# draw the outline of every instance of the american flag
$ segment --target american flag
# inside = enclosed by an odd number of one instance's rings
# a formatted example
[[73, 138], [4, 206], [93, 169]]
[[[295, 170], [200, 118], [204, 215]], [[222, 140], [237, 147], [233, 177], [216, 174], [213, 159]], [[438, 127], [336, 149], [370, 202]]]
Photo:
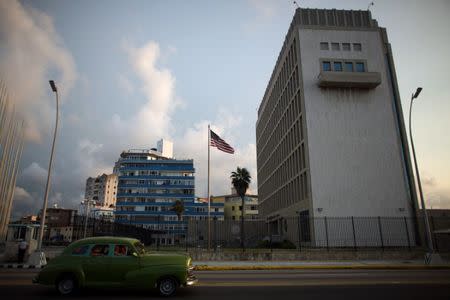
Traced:
[[210, 146], [215, 147], [222, 151], [230, 154], [234, 154], [234, 149], [227, 143], [222, 139], [215, 133], [211, 130], [210, 131], [210, 137], [211, 135], [210, 142]]

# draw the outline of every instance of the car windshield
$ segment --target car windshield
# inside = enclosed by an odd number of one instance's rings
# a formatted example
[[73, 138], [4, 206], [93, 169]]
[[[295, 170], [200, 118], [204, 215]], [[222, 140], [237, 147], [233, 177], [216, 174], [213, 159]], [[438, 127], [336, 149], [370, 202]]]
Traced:
[[136, 242], [134, 245], [134, 246], [136, 249], [139, 255], [143, 255], [145, 254], [145, 250], [144, 245], [140, 242]]

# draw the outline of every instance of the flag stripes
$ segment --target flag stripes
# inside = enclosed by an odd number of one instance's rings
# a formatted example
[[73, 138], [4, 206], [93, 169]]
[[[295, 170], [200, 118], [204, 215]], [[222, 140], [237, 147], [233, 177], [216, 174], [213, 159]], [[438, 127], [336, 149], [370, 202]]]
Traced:
[[232, 147], [222, 139], [215, 133], [211, 130], [210, 131], [210, 146], [215, 147], [220, 150], [227, 153], [232, 154], [234, 154], [234, 148]]

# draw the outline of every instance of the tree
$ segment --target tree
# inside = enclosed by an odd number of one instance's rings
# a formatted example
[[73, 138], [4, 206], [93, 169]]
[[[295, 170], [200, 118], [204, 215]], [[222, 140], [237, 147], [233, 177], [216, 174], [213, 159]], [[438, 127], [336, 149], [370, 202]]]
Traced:
[[183, 213], [184, 215], [185, 209], [183, 202], [177, 199], [173, 205], [171, 210], [175, 212], [177, 214], [178, 220], [179, 222], [182, 218]]
[[246, 168], [243, 168], [237, 167], [236, 171], [232, 171], [230, 178], [232, 179], [232, 183], [237, 193], [241, 198], [242, 207], [241, 214], [241, 246], [245, 251], [244, 240], [245, 235], [244, 232], [244, 215], [245, 205], [244, 201], [245, 199], [245, 195], [251, 181], [251, 177], [250, 174]]

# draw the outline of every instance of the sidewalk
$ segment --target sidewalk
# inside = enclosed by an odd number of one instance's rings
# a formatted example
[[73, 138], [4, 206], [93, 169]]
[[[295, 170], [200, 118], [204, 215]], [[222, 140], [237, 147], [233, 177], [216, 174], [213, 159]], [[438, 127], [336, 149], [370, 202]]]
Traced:
[[450, 269], [450, 263], [448, 262], [442, 265], [426, 265], [424, 260], [393, 260], [389, 261], [377, 260], [362, 260], [360, 261], [193, 261], [193, 263], [195, 270], [202, 271], [237, 270], [290, 270], [313, 269]]

